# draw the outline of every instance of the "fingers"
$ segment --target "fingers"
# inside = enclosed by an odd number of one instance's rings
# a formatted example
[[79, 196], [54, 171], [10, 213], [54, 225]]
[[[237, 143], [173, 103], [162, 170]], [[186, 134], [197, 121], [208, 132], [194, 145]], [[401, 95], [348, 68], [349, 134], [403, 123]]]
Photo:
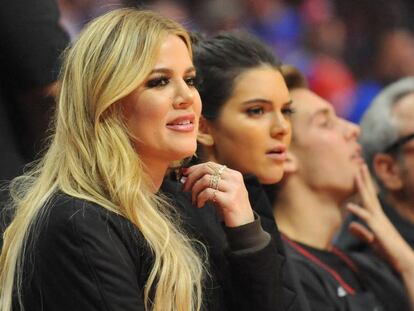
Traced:
[[[199, 207], [203, 206], [205, 202], [212, 199], [212, 190], [217, 190], [213, 193], [226, 190], [223, 187], [225, 176], [224, 169], [225, 171], [226, 166], [220, 165], [216, 163], [210, 162], [199, 164], [200, 165], [195, 165], [187, 169], [184, 173], [188, 179], [185, 182], [183, 189], [185, 191], [191, 190], [192, 196], [192, 202]], [[214, 195], [214, 202], [216, 199]]]
[[[183, 187], [183, 191], [188, 191], [193, 188], [194, 184], [201, 178], [205, 175], [215, 176], [218, 180], [222, 179], [222, 176], [226, 166], [220, 165], [216, 163], [212, 162], [209, 162], [200, 164], [184, 169], [183, 173], [187, 178]], [[212, 187], [215, 188], [217, 187]]]
[[377, 195], [377, 190], [375, 186], [372, 178], [367, 165], [365, 164], [363, 164], [362, 169], [362, 173], [366, 184], [369, 192], [374, 196], [376, 197]]
[[218, 190], [213, 189], [209, 188], [205, 188], [207, 189], [202, 190], [197, 196], [194, 202], [198, 208], [204, 207], [203, 206], [207, 203], [205, 202], [210, 201], [216, 204], [217, 203], [221, 201], [222, 201], [222, 197], [223, 193]]
[[370, 219], [370, 215], [369, 211], [368, 211], [362, 207], [353, 203], [348, 203], [346, 206], [347, 210], [353, 214], [357, 216], [361, 219], [367, 223], [369, 223]]
[[365, 164], [360, 167], [358, 172], [355, 177], [358, 190], [362, 200], [362, 204], [366, 210], [368, 210], [374, 213], [381, 211], [380, 204], [377, 195], [375, 186], [369, 172], [367, 165]]
[[197, 180], [195, 180], [191, 189], [192, 200], [193, 204], [195, 204], [197, 198], [200, 193], [200, 192], [209, 187], [210, 183], [210, 179], [212, 178], [210, 174], [206, 174], [202, 176]]
[[202, 177], [207, 174], [210, 175], [214, 174], [214, 172], [211, 168], [211, 167], [206, 164], [208, 163], [204, 163], [202, 164], [198, 164], [185, 169], [182, 174], [186, 177], [186, 180], [183, 187], [183, 191], [188, 191], [192, 189], [194, 185], [194, 183]]
[[352, 203], [347, 203], [346, 207], [348, 211], [357, 216], [366, 223], [374, 235], [377, 237], [383, 233], [389, 226], [390, 222], [383, 212], [380, 206], [378, 207], [379, 211], [375, 209], [372, 211]]
[[360, 240], [361, 240], [369, 244], [371, 244], [375, 241], [375, 236], [371, 231], [361, 224], [357, 222], [351, 222], [348, 228], [351, 233]]
[[191, 190], [192, 194], [192, 202], [195, 203], [200, 193], [206, 189], [216, 190], [221, 191], [226, 191], [227, 189], [227, 181], [222, 178], [219, 179], [215, 185], [212, 185], [212, 181], [213, 175], [204, 175], [199, 179], [195, 182]]
[[182, 172], [187, 178], [183, 187], [184, 191], [191, 191], [193, 204], [200, 208], [204, 206], [208, 200], [214, 203], [219, 213], [223, 215], [223, 220], [226, 226], [231, 227], [239, 226], [250, 222], [254, 220], [254, 215], [250, 204], [247, 190], [244, 184], [243, 177], [240, 172], [226, 168], [227, 167], [213, 162], [203, 163], [204, 164], [195, 165]]
[[363, 171], [362, 167], [361, 169], [360, 167], [355, 177], [357, 188], [359, 193], [361, 197], [362, 202], [364, 206], [369, 207], [370, 205], [370, 195], [368, 187], [367, 187]]

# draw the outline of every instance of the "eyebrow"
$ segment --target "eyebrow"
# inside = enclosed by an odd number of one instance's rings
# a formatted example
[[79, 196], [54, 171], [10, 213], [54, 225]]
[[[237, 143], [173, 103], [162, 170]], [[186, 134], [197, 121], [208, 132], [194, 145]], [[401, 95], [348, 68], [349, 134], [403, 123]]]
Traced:
[[[154, 68], [150, 73], [150, 75], [156, 73], [170, 74], [174, 71], [168, 68]], [[187, 68], [184, 73], [187, 74], [193, 72], [197, 71], [196, 70], [194, 66], [190, 66], [192, 67]]]
[[[273, 104], [273, 101], [267, 99], [261, 98], [254, 98], [243, 102], [242, 104], [245, 105], [256, 103]], [[293, 101], [292, 100], [288, 100], [290, 101], [284, 103], [283, 106], [290, 105], [292, 105]]]
[[309, 120], [309, 123], [311, 123], [314, 119], [320, 115], [323, 115], [328, 116], [332, 114], [332, 110], [328, 108], [324, 108], [319, 110], [318, 110], [312, 114]]

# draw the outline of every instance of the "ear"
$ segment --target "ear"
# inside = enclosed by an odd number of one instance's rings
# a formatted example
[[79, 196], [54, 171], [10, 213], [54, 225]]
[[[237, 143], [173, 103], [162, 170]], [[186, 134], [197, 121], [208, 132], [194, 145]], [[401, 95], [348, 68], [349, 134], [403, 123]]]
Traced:
[[197, 141], [201, 144], [205, 146], [212, 147], [214, 144], [214, 139], [212, 135], [211, 134], [211, 126], [208, 120], [207, 120], [202, 116], [201, 115], [199, 122], [199, 128], [197, 137]]
[[295, 154], [290, 150], [288, 150], [287, 153], [287, 157], [284, 163], [283, 164], [283, 169], [285, 174], [291, 174], [297, 172], [298, 168], [298, 160]]
[[401, 173], [399, 165], [397, 161], [390, 155], [383, 153], [379, 153], [374, 156], [373, 161], [373, 168], [375, 173], [377, 177], [381, 182], [385, 188], [391, 191], [397, 191], [402, 189], [403, 185], [403, 181], [401, 178]]

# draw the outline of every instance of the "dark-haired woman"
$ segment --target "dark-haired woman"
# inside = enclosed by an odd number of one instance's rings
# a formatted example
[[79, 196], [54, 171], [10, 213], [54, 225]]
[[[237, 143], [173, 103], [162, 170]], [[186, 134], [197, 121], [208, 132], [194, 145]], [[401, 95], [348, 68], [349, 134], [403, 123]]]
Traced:
[[[289, 117], [292, 112], [290, 96], [279, 67], [279, 62], [268, 48], [252, 36], [239, 32], [220, 34], [210, 39], [199, 39], [193, 44], [194, 54], [194, 61], [200, 81], [198, 87], [203, 103], [198, 139], [199, 145], [198, 154], [200, 162], [219, 163], [240, 172], [244, 175], [252, 207], [260, 217], [263, 228], [270, 234], [273, 252], [277, 257], [273, 264], [277, 266], [275, 272], [279, 279], [276, 289], [265, 297], [270, 301], [275, 301], [274, 309], [278, 307], [282, 310], [306, 310], [306, 305], [297, 291], [287, 263], [279, 234], [274, 221], [270, 205], [260, 185], [279, 182], [283, 174], [283, 164], [290, 141], [291, 131]], [[203, 172], [195, 165], [183, 171], [186, 178], [183, 189], [192, 191], [192, 198], [194, 202], [202, 203], [205, 198], [216, 203], [221, 195], [220, 191], [228, 187], [227, 180], [220, 180], [216, 185], [211, 185], [208, 179], [197, 178]], [[258, 267], [257, 274], [266, 273], [266, 267]], [[231, 210], [222, 209], [223, 217], [231, 214]], [[206, 193], [202, 191], [210, 185], [210, 190]]]

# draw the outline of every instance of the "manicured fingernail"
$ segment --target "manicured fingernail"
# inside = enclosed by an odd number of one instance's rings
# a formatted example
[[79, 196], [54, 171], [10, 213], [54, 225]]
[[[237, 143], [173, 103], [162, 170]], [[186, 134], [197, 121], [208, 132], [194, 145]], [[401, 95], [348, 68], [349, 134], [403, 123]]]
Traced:
[[180, 180], [181, 183], [184, 184], [185, 184], [185, 183], [187, 179], [187, 177], [183, 176], [182, 176]]

